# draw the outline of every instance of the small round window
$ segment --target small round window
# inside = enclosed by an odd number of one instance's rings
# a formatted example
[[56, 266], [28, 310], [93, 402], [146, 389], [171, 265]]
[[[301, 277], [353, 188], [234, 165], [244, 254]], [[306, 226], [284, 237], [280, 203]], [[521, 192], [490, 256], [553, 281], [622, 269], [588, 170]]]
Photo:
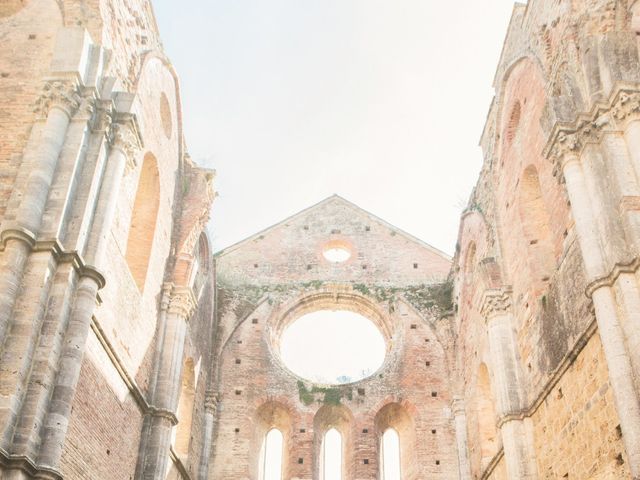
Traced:
[[347, 244], [343, 242], [337, 241], [332, 241], [325, 245], [322, 252], [324, 258], [328, 261], [332, 263], [341, 263], [345, 262], [350, 259], [352, 255], [351, 250]]

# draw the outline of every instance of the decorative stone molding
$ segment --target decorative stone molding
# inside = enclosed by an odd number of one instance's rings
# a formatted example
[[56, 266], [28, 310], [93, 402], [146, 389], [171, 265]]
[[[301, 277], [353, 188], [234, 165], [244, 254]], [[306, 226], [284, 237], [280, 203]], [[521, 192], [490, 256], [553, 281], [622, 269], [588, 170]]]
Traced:
[[169, 410], [161, 408], [156, 407], [151, 405], [145, 413], [150, 416], [163, 418], [168, 420], [174, 426], [178, 424], [178, 419], [175, 413]]
[[92, 123], [91, 128], [94, 133], [103, 133], [109, 141], [109, 136], [113, 119], [113, 111], [112, 102], [102, 101], [97, 103], [96, 110]]
[[609, 274], [598, 278], [589, 283], [585, 289], [585, 293], [588, 298], [591, 298], [594, 292], [600, 288], [606, 286], [610, 287], [614, 285], [619, 276], [626, 273], [633, 274], [637, 271], [640, 266], [640, 257], [636, 257], [628, 262], [615, 264]]
[[614, 89], [608, 101], [596, 104], [590, 112], [578, 115], [575, 121], [570, 123], [560, 123], [556, 125], [543, 152], [546, 157], [557, 165], [556, 172], [561, 168], [566, 158], [571, 155], [579, 155], [587, 144], [599, 143], [605, 131], [618, 132], [623, 130], [629, 122], [640, 120], [640, 85], [621, 85]]
[[37, 240], [34, 234], [26, 229], [18, 228], [10, 228], [0, 231], [0, 251], [4, 251], [8, 241], [12, 239], [21, 241], [27, 244], [33, 252], [50, 252], [53, 257], [60, 263], [70, 263], [76, 272], [82, 277], [90, 277], [95, 281], [99, 289], [102, 289], [106, 283], [105, 279], [101, 272], [93, 266], [86, 263], [83, 257], [76, 250], [65, 250], [63, 245], [57, 239], [41, 240]]
[[505, 315], [510, 311], [512, 303], [511, 298], [511, 289], [507, 287], [499, 289], [490, 289], [485, 291], [482, 298], [480, 310], [483, 317], [487, 320], [499, 315]]
[[619, 92], [612, 107], [611, 112], [613, 117], [617, 122], [621, 122], [625, 120], [635, 120], [640, 119], [640, 91], [630, 91], [624, 90]]
[[113, 117], [107, 133], [109, 143], [113, 149], [118, 149], [123, 152], [127, 159], [127, 167], [130, 171], [137, 165], [136, 160], [136, 154], [142, 148], [143, 144], [137, 124], [135, 116], [130, 114], [124, 115], [116, 113]]
[[45, 83], [42, 93], [36, 101], [34, 112], [41, 118], [46, 118], [51, 108], [56, 107], [62, 109], [71, 118], [80, 106], [82, 100], [79, 91], [79, 86], [76, 80], [50, 80]]
[[93, 123], [97, 109], [97, 94], [95, 89], [87, 89], [80, 98], [80, 103], [73, 116], [74, 120], [89, 122]]
[[208, 390], [205, 392], [204, 407], [206, 412], [215, 415], [217, 411], [219, 400], [219, 396], [212, 390]]
[[451, 409], [454, 416], [466, 415], [465, 404], [464, 398], [461, 396], [454, 396], [453, 399]]
[[61, 472], [53, 468], [41, 465], [37, 465], [33, 460], [23, 455], [14, 455], [10, 454], [4, 450], [0, 448], [0, 466], [4, 470], [22, 471], [28, 478], [40, 480], [63, 480], [63, 476]]
[[179, 287], [169, 283], [164, 285], [163, 298], [161, 302], [161, 308], [169, 313], [177, 314], [183, 318], [188, 319], [196, 309], [197, 303], [191, 288], [187, 287]]

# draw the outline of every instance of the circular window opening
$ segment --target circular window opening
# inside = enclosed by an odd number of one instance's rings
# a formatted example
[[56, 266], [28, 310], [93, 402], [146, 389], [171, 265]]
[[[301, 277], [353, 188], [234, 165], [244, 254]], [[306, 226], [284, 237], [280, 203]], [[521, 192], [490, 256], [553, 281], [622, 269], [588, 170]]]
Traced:
[[160, 104], [160, 112], [161, 120], [164, 132], [167, 138], [171, 139], [172, 131], [172, 124], [171, 111], [170, 107], [169, 102], [165, 93], [161, 93]]
[[295, 374], [311, 382], [325, 384], [342, 384], [354, 382], [365, 378], [376, 372], [384, 362], [386, 351], [385, 339], [380, 331], [372, 321], [362, 315], [346, 310], [322, 310], [304, 315], [287, 327], [282, 335], [280, 342], [280, 353], [283, 363]]
[[332, 241], [325, 245], [322, 253], [324, 258], [328, 261], [332, 263], [342, 263], [347, 261], [352, 256], [351, 251], [349, 247], [344, 242], [336, 241]]

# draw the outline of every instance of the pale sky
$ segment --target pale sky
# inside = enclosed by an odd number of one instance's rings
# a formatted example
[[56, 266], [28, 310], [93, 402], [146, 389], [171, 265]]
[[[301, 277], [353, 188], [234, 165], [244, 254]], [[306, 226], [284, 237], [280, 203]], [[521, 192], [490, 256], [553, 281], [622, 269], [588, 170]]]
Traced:
[[155, 0], [154, 5], [165, 49], [180, 75], [186, 143], [193, 159], [218, 171], [216, 186], [220, 194], [212, 210], [212, 238], [217, 251], [336, 193], [444, 251], [454, 253], [459, 217], [476, 179], [483, 159], [478, 144], [493, 93], [492, 82], [513, 5], [513, 0], [459, 0], [455, 1], [405, 0], [215, 0], [186, 2]]
[[364, 316], [348, 311], [339, 311], [321, 310], [301, 316], [285, 330], [280, 341], [280, 356], [285, 365], [298, 376], [319, 383], [331, 384], [338, 383], [349, 383], [369, 376], [377, 371], [383, 364], [386, 353], [386, 346], [384, 338], [376, 326]]

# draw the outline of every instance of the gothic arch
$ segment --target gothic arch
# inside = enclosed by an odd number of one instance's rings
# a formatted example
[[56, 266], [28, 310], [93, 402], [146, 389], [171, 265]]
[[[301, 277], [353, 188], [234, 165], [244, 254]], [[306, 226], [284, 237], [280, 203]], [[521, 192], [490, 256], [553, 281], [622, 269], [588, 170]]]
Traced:
[[180, 86], [177, 72], [167, 57], [163, 52], [156, 50], [151, 50], [144, 53], [141, 60], [138, 74], [135, 79], [133, 86], [133, 91], [137, 91], [144, 76], [146, 67], [150, 61], [155, 60], [159, 61], [172, 77], [175, 90], [175, 104], [173, 105], [169, 101], [169, 105], [176, 120], [175, 125], [175, 135], [172, 137], [177, 139], [179, 153], [178, 157], [179, 165], [179, 171], [183, 170], [184, 157], [183, 138], [183, 121]]
[[529, 164], [524, 170], [520, 178], [518, 206], [521, 224], [527, 250], [527, 256], [532, 282], [546, 281], [553, 270], [555, 265], [553, 248], [551, 240], [550, 221], [549, 213], [544, 200], [537, 168], [533, 164]]
[[159, 207], [160, 192], [159, 172], [156, 157], [150, 152], [145, 155], [142, 166], [132, 213], [126, 251], [126, 260], [133, 278], [140, 292], [144, 291], [145, 284], [154, 241]]
[[347, 447], [354, 442], [354, 431], [353, 433], [354, 419], [352, 413], [345, 405], [323, 405], [316, 413], [313, 420], [314, 430], [313, 469], [314, 478], [320, 478], [322, 450], [325, 434], [330, 430], [335, 429], [341, 434], [342, 454], [342, 480], [353, 480], [353, 449]]
[[252, 460], [252, 463], [250, 468], [251, 478], [260, 478], [261, 468], [264, 461], [265, 449], [267, 436], [271, 430], [276, 429], [282, 434], [282, 478], [289, 478], [289, 462], [288, 453], [290, 449], [293, 424], [290, 410], [285, 404], [275, 400], [269, 400], [258, 407], [253, 415], [254, 421], [254, 429], [251, 452], [259, 452]]
[[376, 434], [378, 439], [377, 447], [379, 459], [382, 449], [382, 436], [388, 429], [392, 428], [398, 433], [400, 445], [400, 466], [403, 479], [410, 480], [417, 478], [419, 473], [416, 463], [415, 454], [417, 443], [415, 426], [413, 417], [409, 410], [402, 404], [397, 402], [390, 402], [380, 408], [375, 417], [374, 421]]

